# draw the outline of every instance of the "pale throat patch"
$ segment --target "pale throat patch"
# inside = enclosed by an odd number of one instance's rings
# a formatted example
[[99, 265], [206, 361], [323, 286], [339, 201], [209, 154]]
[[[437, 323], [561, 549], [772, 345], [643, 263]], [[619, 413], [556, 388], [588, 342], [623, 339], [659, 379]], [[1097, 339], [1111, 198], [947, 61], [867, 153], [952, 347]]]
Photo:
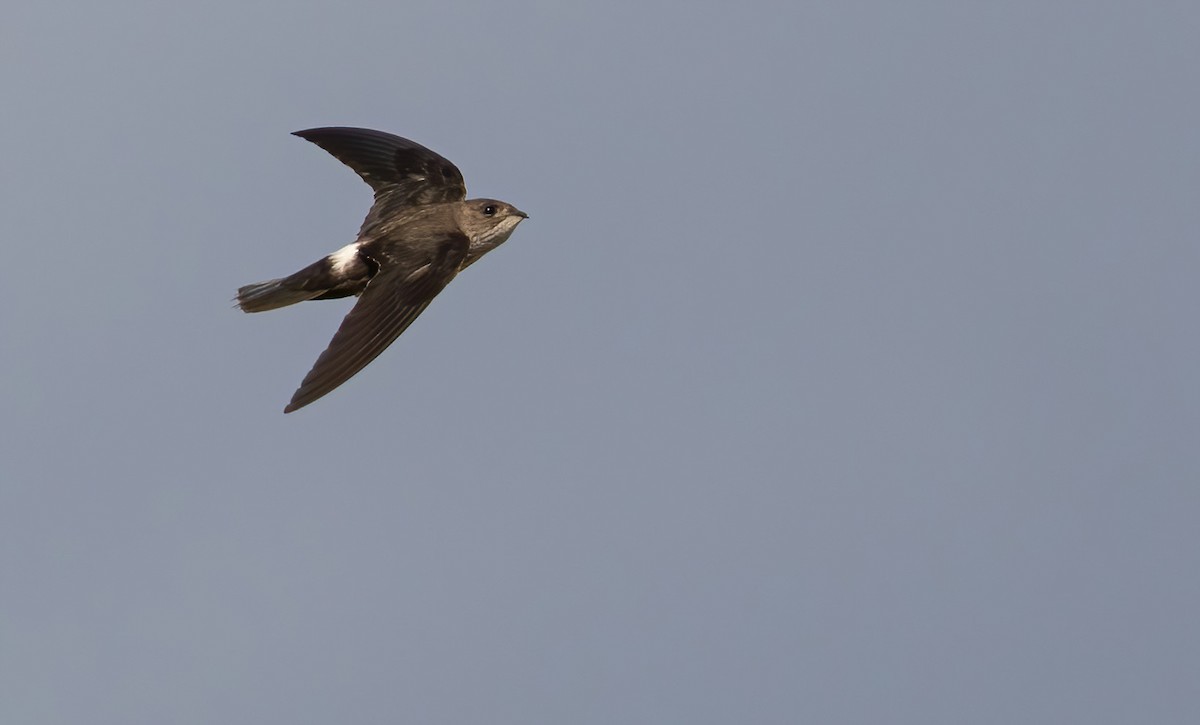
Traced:
[[509, 237], [517, 225], [522, 221], [522, 217], [510, 216], [500, 221], [490, 232], [490, 234], [483, 235], [477, 242], [484, 244], [495, 242], [497, 244], [501, 243]]
[[332, 253], [328, 258], [333, 265], [333, 269], [335, 273], [342, 273], [346, 267], [357, 260], [359, 246], [359, 242], [354, 242]]

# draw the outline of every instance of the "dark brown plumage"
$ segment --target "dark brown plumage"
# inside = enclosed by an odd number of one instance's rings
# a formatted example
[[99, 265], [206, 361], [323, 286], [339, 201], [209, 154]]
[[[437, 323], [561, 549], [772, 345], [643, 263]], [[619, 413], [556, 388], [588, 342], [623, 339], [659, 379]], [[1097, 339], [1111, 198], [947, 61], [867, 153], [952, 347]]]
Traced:
[[289, 276], [244, 286], [238, 290], [238, 306], [246, 312], [265, 311], [305, 301], [356, 295], [360, 297], [293, 396], [284, 413], [295, 411], [332, 391], [367, 365], [398, 337], [461, 270], [504, 241], [527, 215], [509, 204], [493, 199], [467, 200], [462, 174], [451, 162], [415, 142], [379, 131], [351, 128], [319, 128], [294, 133], [322, 147], [357, 172], [373, 189], [376, 197], [355, 242]]

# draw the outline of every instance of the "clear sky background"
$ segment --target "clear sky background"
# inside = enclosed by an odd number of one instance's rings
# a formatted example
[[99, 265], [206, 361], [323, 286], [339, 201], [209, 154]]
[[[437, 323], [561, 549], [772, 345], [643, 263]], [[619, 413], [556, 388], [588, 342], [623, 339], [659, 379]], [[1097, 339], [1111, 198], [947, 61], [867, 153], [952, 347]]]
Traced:
[[[1200, 721], [1200, 131], [1200, 10], [1194, 2], [817, 2], [811, 3], [37, 2], [15, 0], [0, 23], [0, 234], [0, 723], [23, 724], [253, 724], [1194, 723]], [[351, 304], [342, 299], [249, 316], [230, 305], [238, 285], [292, 272], [351, 241], [370, 203], [369, 188], [333, 158], [288, 132], [318, 125], [361, 125], [410, 136], [457, 163], [472, 195], [503, 198], [531, 214], [508, 243], [460, 276], [392, 348], [337, 392], [292, 416], [280, 412]]]

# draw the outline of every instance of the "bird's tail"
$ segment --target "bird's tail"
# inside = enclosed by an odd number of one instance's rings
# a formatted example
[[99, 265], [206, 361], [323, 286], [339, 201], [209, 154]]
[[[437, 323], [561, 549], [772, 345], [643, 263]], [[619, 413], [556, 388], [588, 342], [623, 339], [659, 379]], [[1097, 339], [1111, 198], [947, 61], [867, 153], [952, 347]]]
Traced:
[[285, 277], [244, 286], [239, 288], [236, 299], [238, 307], [247, 313], [260, 312], [276, 309], [312, 299], [322, 294], [323, 290], [307, 290], [291, 288], [284, 285]]

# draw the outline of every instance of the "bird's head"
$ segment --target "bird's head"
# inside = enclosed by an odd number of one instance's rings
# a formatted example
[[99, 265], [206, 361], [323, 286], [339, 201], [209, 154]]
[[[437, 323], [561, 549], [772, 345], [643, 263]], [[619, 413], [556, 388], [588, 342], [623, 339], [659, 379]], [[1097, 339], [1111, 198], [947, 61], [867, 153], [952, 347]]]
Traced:
[[529, 216], [508, 203], [493, 199], [474, 199], [462, 202], [457, 212], [459, 228], [470, 238], [472, 247], [483, 246], [490, 248], [497, 246], [506, 240], [520, 222]]

